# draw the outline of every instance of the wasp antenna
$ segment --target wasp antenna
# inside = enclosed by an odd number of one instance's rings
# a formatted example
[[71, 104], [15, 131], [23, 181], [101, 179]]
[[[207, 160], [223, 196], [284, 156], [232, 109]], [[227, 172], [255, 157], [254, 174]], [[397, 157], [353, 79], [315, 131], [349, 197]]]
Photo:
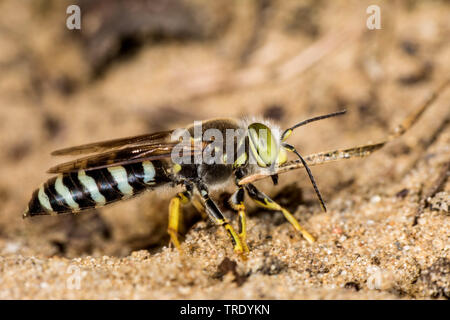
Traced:
[[289, 151], [294, 152], [299, 158], [305, 168], [307, 172], [314, 189], [317, 196], [320, 202], [321, 206], [325, 213], [327, 210], [325, 204], [316, 183], [311, 171], [306, 162], [303, 158], [293, 146], [288, 144], [283, 144], [282, 146]]
[[282, 141], [285, 141], [290, 134], [291, 134], [293, 130], [301, 126], [308, 124], [308, 123], [324, 119], [342, 115], [346, 113], [347, 110], [343, 110], [336, 112], [311, 118], [303, 121], [285, 130], [282, 135]]

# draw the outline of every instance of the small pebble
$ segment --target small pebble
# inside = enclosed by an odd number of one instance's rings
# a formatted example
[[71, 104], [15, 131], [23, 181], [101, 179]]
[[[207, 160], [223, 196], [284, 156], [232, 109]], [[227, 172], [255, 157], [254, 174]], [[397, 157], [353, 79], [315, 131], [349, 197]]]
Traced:
[[374, 204], [379, 203], [381, 201], [381, 197], [378, 195], [374, 195], [376, 196], [371, 197], [370, 202]]

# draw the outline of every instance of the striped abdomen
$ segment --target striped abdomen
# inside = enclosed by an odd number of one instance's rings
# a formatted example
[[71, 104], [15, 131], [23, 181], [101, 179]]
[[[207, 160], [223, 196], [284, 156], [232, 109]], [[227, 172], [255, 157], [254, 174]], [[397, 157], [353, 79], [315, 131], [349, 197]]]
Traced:
[[92, 208], [106, 205], [116, 201], [126, 199], [136, 195], [147, 189], [151, 189], [171, 181], [166, 174], [161, 161], [145, 161], [143, 162], [92, 170], [87, 171], [83, 170], [76, 172], [61, 174], [48, 180], [39, 189], [35, 190], [23, 216], [43, 215], [76, 212]]

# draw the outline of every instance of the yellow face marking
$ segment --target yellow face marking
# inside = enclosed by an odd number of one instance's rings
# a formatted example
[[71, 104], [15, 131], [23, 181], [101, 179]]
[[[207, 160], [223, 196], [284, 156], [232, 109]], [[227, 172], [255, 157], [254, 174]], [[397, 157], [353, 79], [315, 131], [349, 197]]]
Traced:
[[151, 162], [152, 161], [143, 161], [142, 164], [144, 171], [144, 183], [149, 184], [154, 184], [154, 179], [156, 174], [154, 166]]
[[131, 185], [128, 182], [127, 172], [123, 166], [116, 166], [112, 167], [108, 167], [107, 169], [110, 173], [117, 184], [117, 186], [120, 191], [124, 196], [124, 198], [127, 198], [133, 195], [133, 189]]
[[58, 194], [63, 197], [66, 203], [74, 210], [78, 210], [80, 209], [78, 203], [74, 201], [71, 195], [69, 188], [66, 187], [63, 183], [63, 176], [59, 175], [55, 182], [55, 188]]
[[277, 156], [279, 149], [278, 143], [274, 137], [269, 127], [261, 123], [253, 123], [248, 126], [248, 133], [250, 149], [260, 167], [266, 167], [271, 165], [277, 160]]
[[54, 211], [52, 207], [51, 206], [50, 201], [47, 195], [44, 190], [44, 185], [41, 185], [38, 192], [38, 198], [41, 206], [47, 211], [52, 212]]
[[287, 160], [287, 153], [285, 149], [284, 148], [280, 148], [279, 151], [277, 159], [277, 164], [280, 165], [284, 164]]
[[94, 179], [86, 174], [84, 170], [79, 170], [78, 174], [78, 178], [81, 184], [86, 188], [87, 188], [92, 198], [97, 204], [98, 206], [102, 206], [106, 204], [106, 200], [105, 198], [100, 192]]
[[258, 165], [261, 167], [265, 167], [267, 166], [265, 162], [263, 161], [259, 155], [257, 150], [252, 140], [249, 140], [250, 149], [253, 155], [257, 161]]
[[234, 167], [238, 167], [244, 164], [247, 160], [247, 153], [245, 152], [243, 152], [236, 160], [234, 164]]

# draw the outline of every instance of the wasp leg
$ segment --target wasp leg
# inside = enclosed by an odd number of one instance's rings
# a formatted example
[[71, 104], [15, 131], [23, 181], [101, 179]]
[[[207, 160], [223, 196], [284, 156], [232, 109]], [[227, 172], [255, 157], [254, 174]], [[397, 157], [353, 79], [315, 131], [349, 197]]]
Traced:
[[167, 231], [170, 237], [170, 242], [180, 251], [180, 243], [178, 238], [179, 234], [180, 223], [182, 218], [182, 209], [181, 205], [189, 203], [192, 194], [188, 191], [184, 191], [179, 193], [171, 199], [169, 206], [169, 220], [168, 227]]
[[247, 236], [246, 229], [246, 210], [244, 202], [244, 194], [245, 196], [244, 190], [242, 187], [238, 187], [240, 188], [234, 193], [230, 199], [230, 203], [233, 209], [237, 211], [239, 216], [239, 236], [240, 238], [245, 252], [249, 252], [249, 250], [246, 241]]
[[300, 231], [305, 239], [310, 243], [315, 242], [315, 238], [305, 229], [301, 226], [294, 216], [287, 210], [274, 201], [269, 197], [262, 192], [258, 190], [255, 186], [251, 184], [247, 184], [245, 187], [249, 195], [256, 203], [264, 208], [275, 211], [281, 211], [287, 220], [293, 225], [296, 230]]
[[208, 216], [212, 219], [215, 224], [223, 226], [225, 228], [231, 239], [235, 252], [240, 253], [244, 253], [245, 251], [244, 247], [241, 240], [239, 236], [223, 215], [220, 210], [214, 202], [209, 196], [207, 189], [203, 186], [198, 186], [199, 191], [204, 203]]
[[209, 216], [208, 215], [206, 212], [205, 208], [202, 203], [198, 196], [194, 196], [193, 198], [192, 196], [191, 202], [194, 207], [201, 215], [203, 219], [205, 219]]

